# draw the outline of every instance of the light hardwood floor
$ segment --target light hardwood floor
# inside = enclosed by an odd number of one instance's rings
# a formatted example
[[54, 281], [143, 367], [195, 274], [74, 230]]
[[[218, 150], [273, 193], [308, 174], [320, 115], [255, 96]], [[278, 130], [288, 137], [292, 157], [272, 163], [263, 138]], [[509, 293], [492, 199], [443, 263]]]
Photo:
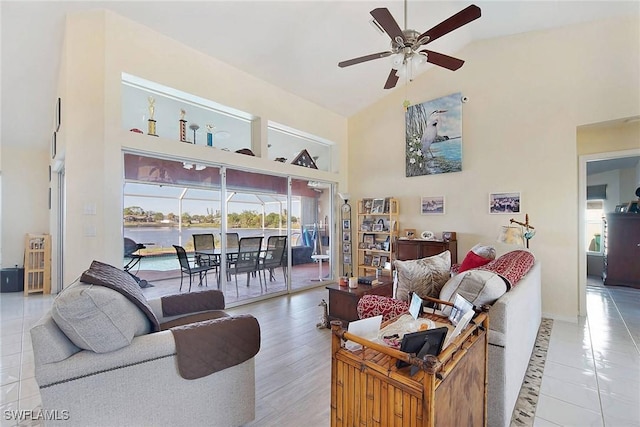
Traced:
[[313, 426], [326, 426], [330, 424], [330, 380], [331, 358], [330, 350], [331, 334], [330, 329], [318, 329], [316, 326], [324, 310], [318, 305], [322, 299], [328, 300], [328, 292], [324, 286], [307, 291], [226, 310], [231, 314], [251, 314], [259, 321], [261, 329], [261, 348], [256, 358], [256, 419], [246, 426], [259, 426], [298, 427], [302, 425]]

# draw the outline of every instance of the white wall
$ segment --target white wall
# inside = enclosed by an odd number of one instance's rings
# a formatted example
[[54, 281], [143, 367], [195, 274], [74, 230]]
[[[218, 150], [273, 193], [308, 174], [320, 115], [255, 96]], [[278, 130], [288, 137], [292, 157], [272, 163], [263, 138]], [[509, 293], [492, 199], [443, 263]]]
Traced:
[[[490, 192], [521, 191], [523, 213], [528, 213], [538, 233], [531, 243], [531, 250], [542, 263], [543, 311], [557, 318], [575, 319], [578, 312], [578, 184], [576, 128], [580, 125], [634, 116], [640, 114], [640, 33], [638, 19], [620, 19], [476, 42], [454, 55], [467, 61], [457, 72], [435, 68], [423, 74], [406, 87], [402, 81], [388, 97], [364, 110], [349, 120], [349, 171], [350, 191], [354, 198], [392, 195], [400, 199], [400, 228], [428, 229], [437, 233], [444, 230], [458, 231], [460, 261], [475, 242], [494, 243], [499, 226], [506, 224], [511, 215], [488, 215], [487, 199]], [[429, 176], [405, 178], [404, 113], [402, 104], [405, 97], [415, 104], [460, 91], [471, 100], [463, 106], [463, 172]], [[444, 195], [446, 199], [446, 215], [428, 217], [419, 215], [420, 196]], [[500, 254], [510, 248], [497, 246]], [[522, 221], [525, 215], [516, 215]]]
[[49, 222], [48, 194], [49, 190], [48, 171], [48, 166], [49, 151], [21, 148], [11, 145], [3, 145], [2, 150], [2, 219], [2, 233], [1, 237], [2, 257], [2, 267], [24, 266], [24, 242], [26, 233], [49, 233]]

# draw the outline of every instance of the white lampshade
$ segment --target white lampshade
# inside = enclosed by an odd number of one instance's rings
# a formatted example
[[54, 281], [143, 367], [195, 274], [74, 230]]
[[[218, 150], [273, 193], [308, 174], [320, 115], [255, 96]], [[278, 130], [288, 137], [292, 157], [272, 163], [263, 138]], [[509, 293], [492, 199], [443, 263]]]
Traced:
[[404, 60], [404, 54], [402, 53], [398, 53], [396, 54], [395, 54], [390, 57], [391, 59], [392, 68], [397, 70], [401, 68], [403, 66]]
[[502, 226], [501, 231], [497, 239], [497, 242], [507, 244], [513, 245], [524, 246], [524, 238], [521, 227], [506, 226]]

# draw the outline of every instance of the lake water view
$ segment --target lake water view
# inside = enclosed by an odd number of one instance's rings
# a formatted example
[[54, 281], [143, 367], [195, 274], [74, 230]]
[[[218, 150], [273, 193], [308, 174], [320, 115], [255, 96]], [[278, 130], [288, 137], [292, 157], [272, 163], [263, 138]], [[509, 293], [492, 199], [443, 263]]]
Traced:
[[[145, 256], [141, 262], [140, 269], [147, 270], [154, 270], [163, 271], [179, 269], [179, 266], [173, 245], [183, 246], [189, 251], [193, 249], [193, 234], [213, 234], [216, 239], [216, 247], [219, 247], [220, 232], [220, 228], [196, 228], [186, 227], [182, 229], [182, 234], [176, 227], [126, 227], [124, 230], [124, 237], [132, 239], [134, 242], [143, 244], [152, 251], [162, 249], [168, 255], [157, 255]], [[229, 230], [229, 232], [237, 232], [240, 238], [247, 237], [264, 236], [264, 246], [269, 236], [278, 235], [286, 235], [286, 229], [281, 230], [277, 229], [251, 229], [238, 228]], [[129, 260], [125, 257], [125, 264]]]

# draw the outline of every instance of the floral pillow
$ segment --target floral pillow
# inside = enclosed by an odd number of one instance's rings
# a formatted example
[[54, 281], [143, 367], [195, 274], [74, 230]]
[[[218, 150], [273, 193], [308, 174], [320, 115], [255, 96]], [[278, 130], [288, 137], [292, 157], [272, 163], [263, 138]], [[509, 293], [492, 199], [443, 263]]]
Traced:
[[416, 260], [410, 260], [404, 261], [396, 260], [394, 264], [398, 274], [398, 283], [395, 298], [404, 301], [408, 301], [410, 292], [414, 292], [421, 297], [437, 297], [441, 289], [451, 276], [450, 272], [451, 266], [451, 255], [449, 250], [437, 255]]

